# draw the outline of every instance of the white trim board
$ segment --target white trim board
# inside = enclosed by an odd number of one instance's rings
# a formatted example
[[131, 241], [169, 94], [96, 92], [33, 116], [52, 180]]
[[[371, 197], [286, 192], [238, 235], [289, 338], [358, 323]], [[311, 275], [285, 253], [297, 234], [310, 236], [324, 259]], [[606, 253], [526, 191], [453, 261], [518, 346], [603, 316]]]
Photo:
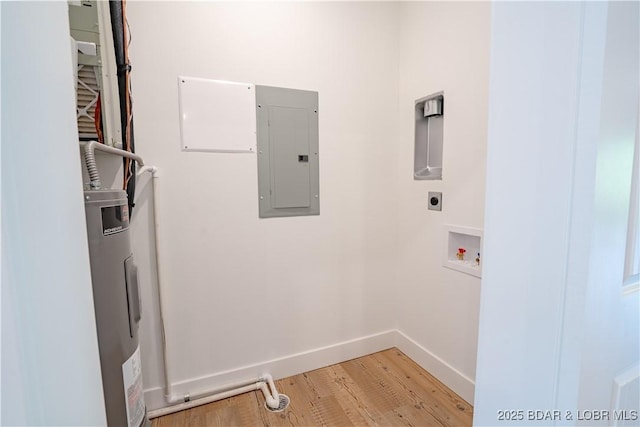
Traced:
[[[277, 379], [288, 377], [395, 347], [402, 351], [424, 369], [437, 378], [468, 402], [473, 403], [475, 382], [470, 379], [399, 330], [388, 330], [374, 334], [255, 364], [175, 383], [174, 388], [176, 394], [196, 394], [200, 391], [214, 388], [244, 380], [256, 379], [267, 372]], [[155, 387], [144, 391], [147, 410], [155, 410], [166, 406], [163, 387]]]
[[472, 405], [474, 401], [475, 385], [475, 381], [462, 373], [442, 359], [400, 331], [396, 330], [396, 347], [404, 353], [420, 366], [456, 393], [466, 401]]

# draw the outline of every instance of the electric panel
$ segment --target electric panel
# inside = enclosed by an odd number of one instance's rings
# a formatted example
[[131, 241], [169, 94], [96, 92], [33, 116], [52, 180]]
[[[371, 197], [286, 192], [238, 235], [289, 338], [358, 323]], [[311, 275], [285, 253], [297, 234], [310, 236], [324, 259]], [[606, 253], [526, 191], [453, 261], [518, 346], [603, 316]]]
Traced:
[[318, 92], [263, 86], [256, 86], [256, 105], [259, 194], [259, 215], [262, 218], [288, 216], [319, 215], [319, 167]]

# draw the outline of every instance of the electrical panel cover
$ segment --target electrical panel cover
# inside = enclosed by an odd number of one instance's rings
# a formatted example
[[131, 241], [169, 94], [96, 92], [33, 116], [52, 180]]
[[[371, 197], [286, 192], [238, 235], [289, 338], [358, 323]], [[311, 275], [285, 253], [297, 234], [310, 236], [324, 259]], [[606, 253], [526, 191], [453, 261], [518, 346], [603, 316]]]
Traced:
[[261, 218], [290, 216], [319, 215], [319, 163], [318, 92], [263, 86], [256, 86], [256, 104], [259, 193], [259, 214]]

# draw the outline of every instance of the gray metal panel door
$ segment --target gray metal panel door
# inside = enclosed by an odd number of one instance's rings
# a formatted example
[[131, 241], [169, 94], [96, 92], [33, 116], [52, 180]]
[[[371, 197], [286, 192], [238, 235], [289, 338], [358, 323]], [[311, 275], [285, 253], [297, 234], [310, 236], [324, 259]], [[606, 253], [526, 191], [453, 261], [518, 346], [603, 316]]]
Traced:
[[259, 192], [259, 214], [260, 218], [286, 216], [319, 215], [318, 92], [262, 86], [256, 86], [256, 96]]
[[307, 111], [304, 109], [287, 107], [269, 106], [269, 137], [272, 171], [272, 195], [272, 207], [277, 208], [288, 208], [309, 207], [310, 202], [309, 193], [310, 188], [308, 159], [309, 151], [309, 136]]

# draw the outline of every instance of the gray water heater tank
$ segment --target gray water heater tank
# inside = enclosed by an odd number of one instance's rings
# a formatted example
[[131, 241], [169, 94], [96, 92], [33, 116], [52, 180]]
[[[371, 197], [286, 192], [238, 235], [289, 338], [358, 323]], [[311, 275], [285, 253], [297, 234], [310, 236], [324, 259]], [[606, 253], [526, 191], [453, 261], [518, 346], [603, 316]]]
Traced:
[[137, 272], [131, 249], [127, 197], [123, 190], [91, 190], [84, 193], [94, 301], [105, 405], [108, 426], [138, 427], [149, 424], [144, 403], [138, 333], [138, 325], [141, 318]]

